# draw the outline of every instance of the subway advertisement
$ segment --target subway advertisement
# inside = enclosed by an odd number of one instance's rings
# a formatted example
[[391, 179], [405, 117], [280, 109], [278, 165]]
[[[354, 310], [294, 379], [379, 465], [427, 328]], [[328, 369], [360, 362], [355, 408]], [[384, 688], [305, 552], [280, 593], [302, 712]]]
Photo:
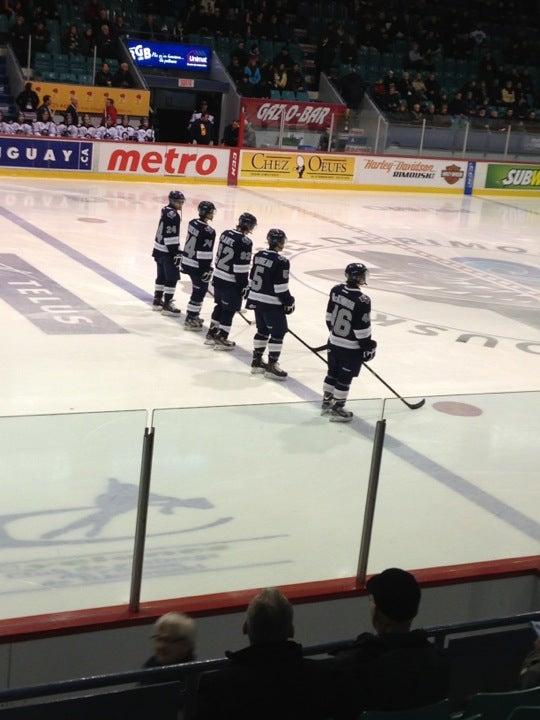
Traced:
[[485, 188], [502, 190], [533, 191], [540, 192], [540, 165], [535, 165], [499, 163], [488, 163], [485, 180]]

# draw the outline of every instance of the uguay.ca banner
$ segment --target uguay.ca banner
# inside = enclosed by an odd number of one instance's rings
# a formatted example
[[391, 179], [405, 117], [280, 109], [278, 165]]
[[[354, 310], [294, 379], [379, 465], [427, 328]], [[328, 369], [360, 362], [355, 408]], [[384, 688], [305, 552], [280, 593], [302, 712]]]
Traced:
[[27, 168], [35, 168], [55, 170], [83, 170], [88, 171], [92, 170], [93, 150], [93, 143], [84, 141], [18, 136], [2, 136], [0, 140], [0, 167]]
[[488, 163], [485, 182], [485, 188], [505, 190], [535, 190], [540, 192], [540, 165], [536, 165]]

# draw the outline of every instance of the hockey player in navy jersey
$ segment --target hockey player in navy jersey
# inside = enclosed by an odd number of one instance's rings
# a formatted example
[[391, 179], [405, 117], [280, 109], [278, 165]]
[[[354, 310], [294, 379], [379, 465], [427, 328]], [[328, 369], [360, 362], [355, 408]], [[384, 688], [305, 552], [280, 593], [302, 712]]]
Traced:
[[207, 201], [201, 201], [198, 206], [199, 219], [192, 219], [188, 225], [186, 242], [179, 258], [182, 271], [190, 276], [192, 284], [192, 293], [187, 308], [187, 313], [184, 325], [185, 330], [201, 332], [203, 323], [199, 316], [208, 288], [212, 275], [212, 270], [213, 251], [216, 233], [208, 223], [213, 220], [216, 209], [214, 203]]
[[214, 350], [232, 350], [236, 344], [228, 339], [235, 313], [240, 310], [244, 291], [248, 284], [250, 266], [252, 250], [252, 241], [247, 235], [253, 231], [257, 224], [257, 220], [252, 214], [245, 212], [240, 216], [236, 230], [226, 230], [221, 234], [215, 260], [215, 266], [212, 282], [214, 288], [215, 306], [212, 316], [210, 328], [205, 339], [205, 344], [213, 346]]
[[162, 209], [159, 223], [154, 242], [154, 248], [152, 254], [157, 266], [157, 273], [152, 310], [161, 311], [166, 315], [177, 316], [182, 312], [175, 306], [173, 300], [176, 285], [179, 279], [179, 271], [174, 259], [179, 253], [179, 240], [181, 217], [181, 209], [186, 198], [181, 191], [170, 191], [168, 204]]
[[362, 363], [375, 357], [376, 342], [371, 339], [370, 313], [371, 309], [371, 302], [369, 297], [363, 294], [361, 287], [367, 284], [368, 269], [361, 263], [350, 263], [345, 270], [346, 283], [337, 285], [330, 292], [326, 315], [326, 323], [330, 333], [328, 344], [328, 371], [324, 381], [323, 392], [322, 415], [328, 415], [331, 422], [348, 422], [352, 420], [353, 413], [345, 409], [345, 404], [353, 378], [359, 375]]
[[[262, 373], [267, 377], [278, 380], [285, 380], [288, 374], [280, 368], [278, 362], [282, 349], [283, 339], [287, 331], [286, 315], [294, 311], [295, 301], [289, 291], [288, 285], [290, 264], [288, 259], [279, 254], [283, 249], [287, 239], [284, 231], [280, 229], [270, 229], [267, 235], [268, 249], [257, 252], [254, 257], [250, 277], [246, 307], [255, 311], [257, 331], [254, 337], [254, 347], [251, 368], [252, 374]], [[263, 361], [263, 355], [268, 346], [268, 362]]]

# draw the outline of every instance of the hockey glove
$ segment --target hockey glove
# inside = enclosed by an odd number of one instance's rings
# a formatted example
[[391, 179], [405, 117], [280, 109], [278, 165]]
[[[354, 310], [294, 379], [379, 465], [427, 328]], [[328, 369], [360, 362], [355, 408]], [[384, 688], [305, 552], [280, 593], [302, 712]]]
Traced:
[[178, 269], [181, 269], [181, 263], [182, 257], [181, 253], [179, 253], [174, 256], [173, 261], [175, 265]]
[[293, 304], [288, 306], [284, 306], [284, 311], [286, 315], [289, 315], [293, 313], [295, 309], [295, 305], [293, 302]]
[[202, 281], [206, 283], [210, 283], [213, 274], [213, 270], [212, 268], [202, 274], [201, 277]]
[[377, 344], [376, 341], [369, 339], [371, 340], [367, 340], [362, 349], [362, 359], [364, 363], [371, 360], [375, 357]]

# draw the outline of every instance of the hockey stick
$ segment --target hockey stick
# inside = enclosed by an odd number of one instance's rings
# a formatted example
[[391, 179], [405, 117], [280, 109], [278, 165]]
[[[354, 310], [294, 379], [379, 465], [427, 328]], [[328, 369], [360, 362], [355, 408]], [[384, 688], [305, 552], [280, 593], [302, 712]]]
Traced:
[[[418, 409], [425, 404], [425, 398], [415, 403], [410, 403], [401, 396], [382, 378], [366, 363], [364, 361], [363, 366], [372, 374], [399, 399], [410, 409]], [[326, 364], [328, 364], [327, 360], [319, 354], [319, 351], [326, 349], [327, 345], [316, 347], [311, 347], [295, 333], [289, 328], [288, 331], [292, 336]]]
[[[239, 310], [238, 313], [242, 318], [248, 325], [252, 325], [254, 321], [249, 320], [244, 313], [246, 312], [242, 310]], [[210, 289], [207, 290], [208, 294], [213, 298], [215, 297], [213, 293]]]

